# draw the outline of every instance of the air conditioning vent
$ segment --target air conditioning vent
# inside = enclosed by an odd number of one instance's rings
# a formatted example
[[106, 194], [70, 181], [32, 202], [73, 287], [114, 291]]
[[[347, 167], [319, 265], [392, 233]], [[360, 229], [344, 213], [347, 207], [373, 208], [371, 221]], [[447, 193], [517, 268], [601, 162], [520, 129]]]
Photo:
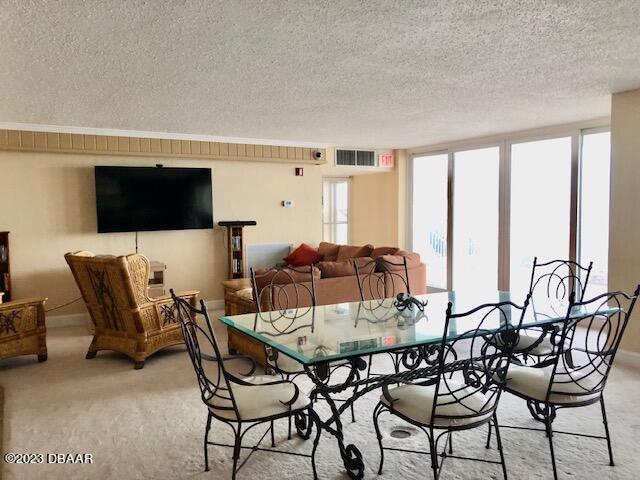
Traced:
[[376, 156], [375, 151], [359, 150], [352, 150], [336, 149], [336, 164], [344, 166], [352, 166], [373, 167], [377, 166], [376, 161]]
[[336, 165], [356, 166], [356, 150], [336, 150]]
[[375, 157], [375, 151], [356, 151], [356, 164], [359, 166], [376, 166]]

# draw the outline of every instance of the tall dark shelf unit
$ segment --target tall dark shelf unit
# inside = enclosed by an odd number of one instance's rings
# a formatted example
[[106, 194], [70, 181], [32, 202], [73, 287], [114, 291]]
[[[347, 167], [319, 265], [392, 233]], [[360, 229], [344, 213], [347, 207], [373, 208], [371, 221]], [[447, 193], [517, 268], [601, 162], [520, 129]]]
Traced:
[[0, 232], [0, 292], [5, 293], [0, 299], [0, 303], [11, 301], [11, 289], [10, 266], [9, 236], [9, 235], [10, 232]]
[[227, 234], [229, 279], [236, 279], [246, 277], [245, 266], [245, 245], [243, 235], [243, 228], [246, 226], [255, 226], [257, 221], [219, 221], [218, 225], [227, 229]]

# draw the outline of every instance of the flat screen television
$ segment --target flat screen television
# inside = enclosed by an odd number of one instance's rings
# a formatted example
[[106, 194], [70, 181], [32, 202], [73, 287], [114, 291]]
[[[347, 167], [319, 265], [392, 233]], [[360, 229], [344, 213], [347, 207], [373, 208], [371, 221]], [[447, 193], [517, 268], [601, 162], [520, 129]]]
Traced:
[[126, 167], [114, 166], [95, 166], [96, 201], [98, 233], [193, 229], [207, 229], [213, 227], [212, 186], [211, 169], [207, 168]]

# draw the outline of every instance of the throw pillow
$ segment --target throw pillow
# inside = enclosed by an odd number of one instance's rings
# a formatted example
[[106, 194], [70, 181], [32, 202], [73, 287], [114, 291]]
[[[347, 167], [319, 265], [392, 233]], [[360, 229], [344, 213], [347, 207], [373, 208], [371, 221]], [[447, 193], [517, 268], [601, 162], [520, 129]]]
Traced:
[[317, 250], [310, 246], [304, 243], [302, 243], [298, 248], [293, 251], [290, 255], [283, 259], [290, 265], [296, 267], [311, 265], [320, 261], [323, 257]]
[[363, 246], [340, 245], [337, 258], [338, 261], [342, 260], [355, 258], [362, 257], [370, 257], [372, 252], [374, 248], [372, 244], [368, 244]]
[[318, 253], [323, 256], [323, 261], [336, 261], [340, 245], [328, 242], [320, 242], [318, 249]]

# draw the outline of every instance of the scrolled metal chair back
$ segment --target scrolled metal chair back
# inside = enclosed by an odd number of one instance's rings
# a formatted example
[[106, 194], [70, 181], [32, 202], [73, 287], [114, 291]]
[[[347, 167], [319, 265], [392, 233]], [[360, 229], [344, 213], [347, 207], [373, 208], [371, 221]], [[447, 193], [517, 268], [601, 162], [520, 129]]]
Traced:
[[[551, 378], [547, 392], [547, 402], [553, 394], [563, 395], [568, 392], [585, 402], [593, 401], [604, 388], [622, 338], [640, 292], [639, 284], [632, 296], [620, 291], [605, 293], [585, 301], [578, 301], [575, 294], [571, 294], [567, 316], [557, 342], [559, 352], [550, 360], [553, 366]], [[587, 315], [580, 315], [580, 310], [591, 313]]]
[[[259, 275], [251, 268], [251, 274], [253, 297], [257, 312], [278, 312], [275, 316], [287, 315], [287, 311], [306, 307], [311, 308], [317, 304], [316, 297], [314, 273], [314, 265], [304, 267], [277, 267]], [[304, 281], [299, 280], [302, 276]]]
[[[436, 391], [431, 414], [432, 420], [440, 418], [447, 421], [464, 420], [470, 424], [486, 422], [494, 413], [505, 384], [514, 349], [518, 342], [519, 337], [518, 333], [530, 300], [529, 294], [522, 307], [510, 302], [504, 302], [482, 305], [463, 313], [452, 313], [452, 303], [448, 303], [444, 332], [437, 362], [439, 366], [437, 377], [430, 381], [435, 384]], [[437, 412], [447, 412], [447, 406], [462, 406], [463, 415], [457, 412], [449, 414]]]
[[[239, 417], [237, 406], [228, 379], [223, 359], [204, 301], [200, 299], [200, 308], [195, 308], [187, 301], [175, 295], [173, 288], [170, 291], [175, 307], [178, 319], [201, 392], [202, 401], [208, 405], [215, 404], [217, 410], [224, 410], [233, 411], [238, 419]], [[209, 377], [203, 365], [203, 347], [207, 349], [206, 355], [210, 364], [215, 370], [215, 376], [213, 380]], [[202, 326], [197, 322], [200, 316]]]
[[569, 260], [552, 260], [547, 262], [539, 263], [537, 257], [535, 257], [533, 263], [529, 291], [535, 301], [536, 294], [540, 292], [544, 293], [549, 300], [568, 300], [571, 292], [576, 292], [576, 297], [580, 302], [584, 297], [593, 265], [593, 261], [589, 263], [588, 267], [584, 267], [576, 262]]
[[366, 300], [374, 300], [369, 304], [375, 306], [382, 306], [384, 299], [395, 297], [401, 293], [411, 293], [409, 281], [407, 260], [404, 256], [402, 262], [395, 262], [379, 257], [364, 263], [360, 263], [355, 259], [353, 263], [359, 288], [360, 298], [363, 303]]

